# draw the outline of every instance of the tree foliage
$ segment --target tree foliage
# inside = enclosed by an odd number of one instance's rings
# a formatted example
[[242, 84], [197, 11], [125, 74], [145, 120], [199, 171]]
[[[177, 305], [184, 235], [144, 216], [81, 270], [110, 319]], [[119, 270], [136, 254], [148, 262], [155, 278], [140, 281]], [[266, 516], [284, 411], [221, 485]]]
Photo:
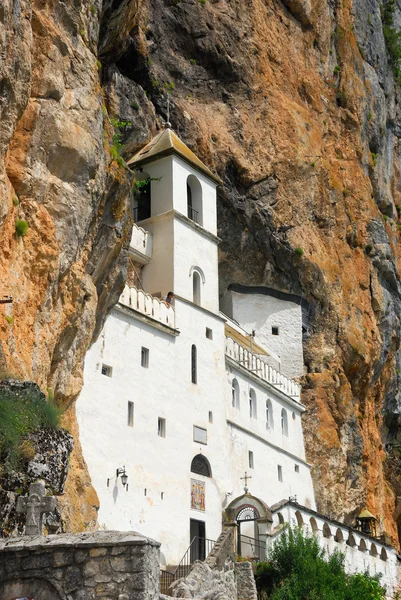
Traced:
[[389, 0], [381, 7], [381, 13], [383, 32], [390, 63], [392, 67], [397, 83], [401, 84], [401, 32], [394, 27], [394, 16], [396, 5], [395, 0]]
[[287, 528], [275, 543], [269, 554], [269, 561], [265, 563], [258, 563], [256, 571], [256, 582], [260, 597], [272, 600], [385, 600], [385, 590], [380, 586], [379, 576], [372, 577], [367, 572], [350, 575], [346, 574], [344, 566], [344, 555], [336, 551], [328, 557], [320, 546], [316, 537], [304, 535], [301, 529]]

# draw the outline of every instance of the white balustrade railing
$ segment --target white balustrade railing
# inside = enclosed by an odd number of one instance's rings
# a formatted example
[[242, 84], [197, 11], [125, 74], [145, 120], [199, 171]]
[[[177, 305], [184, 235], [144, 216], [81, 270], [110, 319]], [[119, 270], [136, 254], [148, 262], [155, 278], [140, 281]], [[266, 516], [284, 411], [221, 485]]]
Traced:
[[133, 226], [131, 239], [130, 246], [133, 250], [145, 256], [150, 259], [152, 256], [152, 245], [153, 241], [152, 234], [141, 227], [137, 226], [134, 222]]
[[272, 367], [267, 364], [256, 355], [252, 353], [229, 337], [226, 337], [226, 354], [241, 365], [262, 379], [273, 385], [288, 396], [300, 400], [301, 386], [294, 381], [288, 378], [280, 373]]
[[172, 328], [175, 328], [175, 311], [173, 306], [169, 305], [164, 301], [134, 287], [130, 287], [126, 285], [120, 297], [119, 302], [123, 305], [133, 309], [162, 323]]

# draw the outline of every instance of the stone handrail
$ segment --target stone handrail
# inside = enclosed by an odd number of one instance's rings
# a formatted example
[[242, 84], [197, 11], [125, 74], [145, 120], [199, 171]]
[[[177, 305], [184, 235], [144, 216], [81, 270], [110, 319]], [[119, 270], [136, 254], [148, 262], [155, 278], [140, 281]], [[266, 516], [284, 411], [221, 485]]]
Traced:
[[175, 328], [175, 312], [173, 306], [169, 305], [164, 301], [136, 288], [126, 285], [120, 297], [119, 303], [152, 318], [172, 328]]
[[288, 396], [300, 401], [301, 386], [294, 381], [283, 375], [267, 364], [256, 355], [252, 353], [229, 337], [226, 337], [226, 355], [259, 377], [277, 388]]
[[151, 233], [140, 227], [134, 223], [133, 226], [130, 247], [140, 253], [144, 255], [150, 259], [152, 255], [153, 238]]

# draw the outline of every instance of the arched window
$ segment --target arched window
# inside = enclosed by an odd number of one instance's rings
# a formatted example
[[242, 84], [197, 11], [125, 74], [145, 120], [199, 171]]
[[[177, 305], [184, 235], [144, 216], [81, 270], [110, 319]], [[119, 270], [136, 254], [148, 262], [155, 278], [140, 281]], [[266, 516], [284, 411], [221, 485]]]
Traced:
[[380, 555], [380, 559], [384, 561], [387, 561], [387, 553], [385, 549], [386, 548], [382, 548]]
[[199, 306], [201, 305], [201, 279], [200, 274], [196, 271], [194, 269], [193, 274], [193, 303]]
[[355, 547], [356, 546], [356, 542], [354, 537], [352, 533], [353, 532], [349, 532], [349, 534], [348, 538], [346, 542], [347, 545], [351, 547]]
[[269, 398], [266, 401], [266, 428], [269, 429], [273, 429], [273, 413], [272, 404]]
[[376, 545], [373, 542], [371, 545], [370, 551], [370, 555], [374, 557], [377, 557], [378, 554]]
[[209, 461], [201, 454], [197, 454], [193, 459], [191, 463], [191, 472], [202, 475], [207, 477], [211, 477], [212, 475], [211, 467]]
[[240, 401], [239, 386], [237, 379], [234, 378], [232, 381], [232, 406], [235, 408], [239, 409], [240, 405]]
[[191, 350], [191, 379], [192, 383], [196, 384], [197, 382], [197, 349], [195, 345], [192, 345]]
[[278, 513], [277, 514], [279, 525], [283, 525], [285, 521], [284, 522], [284, 518], [283, 516], [280, 512]]
[[368, 551], [367, 550], [367, 546], [366, 543], [364, 539], [361, 539], [360, 542], [359, 547], [359, 551], [364, 552]]
[[202, 204], [202, 190], [201, 185], [197, 178], [193, 175], [190, 175], [187, 179], [187, 214], [188, 218], [202, 226], [203, 223]]
[[324, 523], [322, 531], [323, 531], [323, 536], [326, 538], [330, 538], [332, 534], [329, 526], [327, 523]]
[[134, 189], [134, 200], [133, 217], [135, 223], [151, 217], [151, 177], [146, 173], [141, 173], [140, 176], [137, 180]]
[[256, 419], [257, 417], [257, 404], [255, 391], [251, 388], [249, 391], [249, 405], [250, 417]]
[[288, 436], [288, 422], [287, 411], [283, 408], [281, 412], [281, 426], [282, 434], [286, 436]]

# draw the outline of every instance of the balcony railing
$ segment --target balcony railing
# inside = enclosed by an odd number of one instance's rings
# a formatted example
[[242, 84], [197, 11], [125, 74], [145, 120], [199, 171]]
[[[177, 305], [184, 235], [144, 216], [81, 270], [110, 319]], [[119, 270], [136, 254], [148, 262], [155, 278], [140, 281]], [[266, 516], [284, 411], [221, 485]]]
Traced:
[[175, 312], [173, 307], [162, 300], [134, 287], [130, 287], [126, 285], [119, 299], [119, 303], [156, 320], [163, 324], [175, 329]]
[[130, 250], [134, 253], [135, 257], [138, 262], [145, 263], [149, 262], [152, 256], [152, 243], [153, 241], [152, 234], [141, 227], [138, 227], [134, 222], [132, 233], [130, 245]]
[[192, 220], [197, 223], [198, 223], [198, 211], [188, 205], [187, 208], [187, 214], [188, 218]]
[[256, 355], [252, 353], [229, 337], [226, 337], [226, 355], [254, 374], [272, 385], [287, 395], [299, 401], [300, 400], [301, 386], [294, 381], [286, 377], [267, 364]]

